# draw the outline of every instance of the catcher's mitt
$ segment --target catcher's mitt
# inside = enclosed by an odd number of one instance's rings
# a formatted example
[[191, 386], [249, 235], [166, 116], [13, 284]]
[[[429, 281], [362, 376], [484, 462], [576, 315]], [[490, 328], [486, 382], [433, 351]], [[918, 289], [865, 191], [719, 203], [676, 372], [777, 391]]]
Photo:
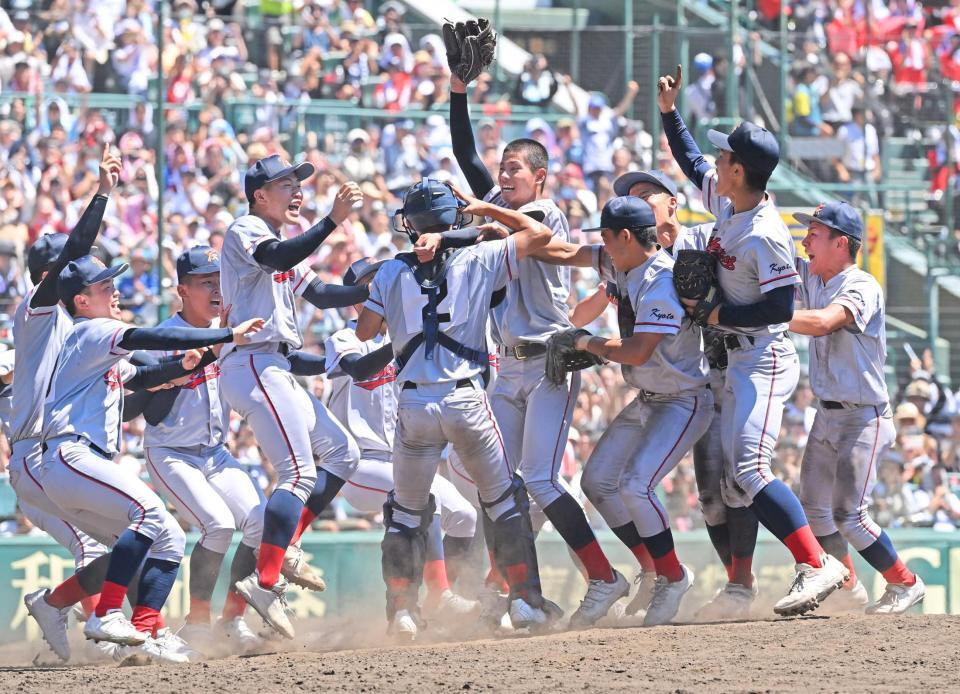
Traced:
[[680, 298], [695, 300], [699, 303], [692, 310], [691, 318], [700, 326], [706, 325], [711, 312], [723, 301], [723, 296], [718, 284], [715, 258], [710, 252], [694, 250], [681, 250], [676, 253], [673, 274], [674, 285]]
[[576, 350], [575, 343], [577, 338], [583, 335], [591, 335], [588, 331], [581, 329], [569, 329], [553, 335], [548, 339], [545, 368], [545, 375], [551, 382], [557, 385], [565, 385], [567, 373], [584, 369], [603, 363], [601, 358], [585, 351]]
[[702, 332], [703, 336], [704, 352], [711, 369], [726, 369], [728, 361], [727, 350], [724, 338], [725, 334], [721, 331], [714, 328], [704, 328]]
[[441, 26], [449, 68], [464, 84], [468, 84], [478, 77], [482, 70], [492, 64], [496, 43], [496, 35], [487, 19], [482, 17], [475, 20], [453, 23], [448, 20]]

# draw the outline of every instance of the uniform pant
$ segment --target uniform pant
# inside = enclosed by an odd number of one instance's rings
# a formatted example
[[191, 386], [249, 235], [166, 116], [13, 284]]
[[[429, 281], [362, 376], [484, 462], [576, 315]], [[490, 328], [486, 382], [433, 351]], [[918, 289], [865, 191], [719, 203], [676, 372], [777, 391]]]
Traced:
[[[785, 402], [792, 396], [799, 379], [799, 361], [793, 344], [786, 336], [779, 336], [759, 337], [753, 347], [729, 350], [720, 429], [726, 467], [725, 482], [734, 481], [751, 500], [775, 478], [769, 467], [780, 429]], [[743, 506], [742, 500], [726, 493], [723, 500], [731, 507]]]
[[214, 447], [151, 447], [146, 449], [147, 468], [156, 488], [175, 506], [183, 517], [198, 527], [202, 535], [200, 544], [213, 552], [224, 554], [228, 550], [235, 528], [242, 532], [241, 543], [255, 549], [261, 541], [265, 500], [263, 493], [222, 444]]
[[610, 527], [616, 528], [633, 522], [641, 537], [650, 537], [669, 529], [669, 517], [655, 493], [656, 487], [707, 430], [714, 415], [714, 400], [709, 388], [701, 388], [678, 394], [639, 397], [628, 404], [609, 424], [584, 467], [581, 483], [584, 492]]
[[867, 513], [871, 493], [876, 482], [877, 461], [895, 439], [895, 430], [889, 406], [865, 406], [838, 410], [818, 409], [802, 459], [800, 499], [812, 530], [817, 537], [825, 537], [838, 532], [859, 552], [874, 543], [880, 534], [880, 529]]
[[359, 463], [359, 449], [347, 431], [317, 399], [309, 394], [298, 384], [289, 370], [290, 366], [286, 357], [276, 352], [233, 351], [223, 360], [221, 384], [229, 405], [249, 422], [260, 445], [279, 476], [276, 489], [288, 491], [305, 503], [315, 484], [317, 466], [342, 479], [349, 479]]
[[570, 373], [564, 385], [557, 386], [545, 378], [545, 356], [521, 360], [509, 355], [502, 357], [497, 381], [491, 400], [494, 415], [503, 435], [508, 459], [513, 469], [518, 470], [531, 497], [542, 510], [568, 491], [560, 478], [560, 467], [580, 387], [580, 372]]
[[62, 512], [49, 498], [39, 482], [41, 462], [41, 449], [39, 439], [34, 438], [20, 440], [13, 444], [8, 468], [11, 485], [16, 494], [19, 507], [26, 518], [35, 526], [46, 532], [71, 553], [74, 558], [75, 569], [80, 569], [108, 551], [107, 547], [60, 517]]
[[[376, 513], [382, 510], [387, 494], [394, 489], [393, 466], [390, 462], [363, 455], [355, 473], [342, 489], [341, 494], [351, 506], [364, 513]], [[472, 538], [476, 530], [477, 510], [457, 489], [450, 481], [440, 476], [436, 476], [431, 484], [430, 493], [434, 496], [443, 532], [451, 537]], [[476, 494], [474, 486], [474, 498]]]
[[185, 534], [176, 521], [166, 509], [162, 500], [133, 472], [96, 453], [83, 443], [71, 439], [54, 439], [43, 456], [40, 481], [51, 500], [62, 510], [64, 519], [103, 543], [111, 546], [119, 535], [128, 529], [153, 540], [148, 555], [156, 559], [180, 563], [185, 547]]

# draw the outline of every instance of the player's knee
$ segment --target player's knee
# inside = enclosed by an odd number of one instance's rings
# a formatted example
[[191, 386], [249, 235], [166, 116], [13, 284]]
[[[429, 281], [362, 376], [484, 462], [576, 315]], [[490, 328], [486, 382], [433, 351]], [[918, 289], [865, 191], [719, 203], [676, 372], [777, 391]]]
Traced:
[[475, 534], [477, 521], [477, 511], [473, 506], [464, 505], [461, 507], [442, 514], [442, 528], [445, 534], [455, 537], [471, 537]]
[[264, 507], [261, 505], [251, 511], [241, 523], [239, 529], [242, 534], [242, 538], [245, 544], [249, 546], [256, 546], [261, 542], [263, 531], [263, 515]]
[[533, 480], [524, 482], [529, 495], [541, 508], [545, 508], [562, 495], [563, 490], [558, 488], [553, 480]]
[[721, 525], [726, 522], [726, 506], [723, 500], [721, 491], [718, 489], [701, 489], [699, 493], [698, 497], [701, 510], [705, 524], [712, 526]]
[[868, 516], [865, 509], [861, 511], [852, 511], [841, 509], [835, 509], [831, 518], [831, 525], [835, 525], [836, 528], [846, 540], [856, 547], [860, 547], [863, 543], [855, 541], [858, 536], [869, 536], [869, 541], [872, 542], [874, 536], [867, 530], [874, 525], [872, 521]]
[[620, 482], [619, 478], [613, 478], [609, 475], [604, 475], [599, 471], [587, 466], [584, 470], [580, 482], [582, 491], [592, 504], [596, 505], [606, 499], [620, 494]]
[[204, 529], [203, 546], [213, 552], [224, 554], [229, 547], [235, 528], [231, 518], [230, 523], [223, 523], [222, 520], [211, 524]]
[[186, 534], [174, 517], [163, 510], [163, 516], [158, 519], [160, 529], [150, 550], [151, 556], [160, 559], [178, 562], [182, 560], [185, 552]]
[[288, 491], [304, 502], [308, 499], [316, 483], [317, 475], [312, 459], [295, 467], [291, 466], [287, 469], [278, 472], [277, 489]]

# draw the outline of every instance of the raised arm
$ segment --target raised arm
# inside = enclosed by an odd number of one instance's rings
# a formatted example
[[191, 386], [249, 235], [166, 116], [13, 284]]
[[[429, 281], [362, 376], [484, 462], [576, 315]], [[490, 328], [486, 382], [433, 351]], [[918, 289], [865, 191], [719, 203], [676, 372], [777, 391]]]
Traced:
[[675, 102], [682, 89], [682, 66], [678, 65], [676, 76], [662, 76], [658, 82], [658, 103], [661, 113], [662, 124], [670, 146], [671, 152], [683, 172], [698, 188], [702, 187], [704, 177], [712, 168], [703, 156], [675, 106]]
[[495, 186], [494, 181], [483, 164], [477, 151], [470, 119], [466, 85], [452, 74], [450, 80], [450, 126], [453, 151], [458, 164], [473, 192], [477, 197], [482, 198]]

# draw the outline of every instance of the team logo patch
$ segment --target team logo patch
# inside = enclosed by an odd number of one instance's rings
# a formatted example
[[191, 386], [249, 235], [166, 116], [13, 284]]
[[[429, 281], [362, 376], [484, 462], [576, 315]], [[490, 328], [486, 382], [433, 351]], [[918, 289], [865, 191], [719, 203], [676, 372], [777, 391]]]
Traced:
[[712, 237], [709, 241], [706, 250], [717, 258], [717, 262], [725, 269], [731, 271], [735, 270], [736, 260], [736, 256], [728, 255], [720, 244], [718, 237]]
[[372, 378], [364, 381], [355, 381], [354, 385], [369, 391], [372, 391], [382, 386], [395, 381], [397, 373], [395, 366], [393, 364], [389, 364], [376, 375]]
[[208, 365], [202, 370], [198, 370], [192, 373], [190, 379], [181, 387], [193, 390], [208, 381], [218, 379], [221, 374], [221, 369], [217, 363]]
[[115, 366], [103, 375], [104, 382], [109, 390], [116, 390], [122, 388], [123, 384], [119, 367]]
[[220, 257], [216, 250], [211, 249], [206, 252], [206, 257], [209, 263], [216, 263], [220, 261]]
[[278, 273], [273, 274], [273, 279], [275, 283], [281, 284], [285, 282], [292, 282], [295, 277], [295, 271], [290, 269], [289, 271]]

